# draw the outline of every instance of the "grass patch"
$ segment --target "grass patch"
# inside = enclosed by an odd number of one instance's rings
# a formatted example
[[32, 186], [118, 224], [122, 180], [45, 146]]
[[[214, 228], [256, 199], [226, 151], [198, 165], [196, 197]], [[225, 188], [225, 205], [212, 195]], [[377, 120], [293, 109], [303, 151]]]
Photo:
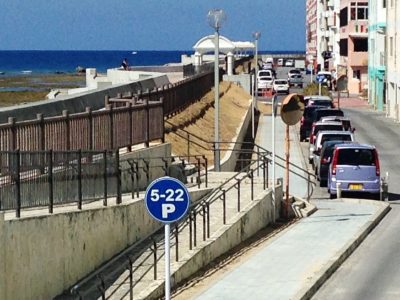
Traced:
[[0, 107], [10, 106], [29, 102], [33, 102], [46, 99], [45, 98], [48, 93], [48, 91], [33, 92], [31, 91], [23, 91], [19, 92], [0, 92]]
[[[309, 84], [304, 88], [303, 93], [305, 95], [318, 95], [319, 93], [319, 84], [315, 83], [310, 83], [312, 84]], [[330, 93], [327, 87], [326, 86], [322, 86], [321, 89], [321, 95], [328, 96], [330, 96]]]
[[[41, 75], [35, 75], [13, 76], [8, 77], [4, 76], [0, 76], [0, 107], [10, 106], [29, 102], [33, 102], [46, 99], [46, 95], [50, 92], [51, 89], [67, 89], [85, 86], [86, 77], [81, 75], [73, 74], [43, 74]], [[20, 88], [23, 90], [9, 91], [11, 90], [1, 91], [1, 88], [8, 89], [16, 89]]]

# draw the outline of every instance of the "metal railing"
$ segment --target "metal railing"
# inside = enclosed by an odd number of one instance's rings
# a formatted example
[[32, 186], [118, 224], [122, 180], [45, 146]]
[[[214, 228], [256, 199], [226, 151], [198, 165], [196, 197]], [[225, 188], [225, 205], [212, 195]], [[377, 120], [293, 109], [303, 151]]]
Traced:
[[[191, 133], [187, 130], [176, 127], [176, 126], [167, 120], [166, 123], [173, 126], [173, 130], [169, 131], [180, 137], [187, 141], [187, 155], [192, 155], [191, 144], [207, 152], [211, 153], [215, 156], [215, 141], [210, 141]], [[272, 152], [263, 147], [252, 142], [220, 142], [220, 147], [219, 148], [221, 152], [228, 152], [226, 151], [239, 152], [243, 156], [252, 156], [254, 153], [258, 155], [263, 153], [267, 155], [270, 160], [272, 160]], [[314, 190], [316, 175], [291, 162], [289, 162], [289, 173], [294, 175], [304, 180], [307, 185], [307, 201], [311, 198]], [[286, 159], [276, 154], [275, 155], [275, 162], [277, 167], [284, 169], [286, 168]], [[243, 164], [249, 160], [247, 159], [238, 159], [239, 169], [243, 169]]]
[[[254, 174], [258, 168], [262, 170], [263, 189], [268, 189], [268, 166], [270, 162], [261, 152], [257, 159], [251, 161], [245, 169], [229, 178], [198, 201], [192, 204], [186, 217], [171, 226], [173, 242], [171, 244], [174, 261], [180, 261], [182, 251], [186, 253], [196, 247], [200, 241], [205, 241], [210, 238], [212, 226], [211, 216], [216, 213], [220, 213], [221, 226], [227, 224], [227, 220], [231, 217], [242, 211], [242, 203], [243, 199], [242, 192], [244, 181], [250, 179], [250, 201], [254, 201]], [[160, 227], [149, 236], [137, 242], [110, 260], [97, 270], [71, 288], [68, 295], [80, 299], [91, 299], [95, 298], [108, 299], [113, 297], [122, 299], [129, 296], [129, 300], [134, 298], [133, 288], [146, 277], [150, 277], [154, 280], [158, 279], [157, 263], [162, 257], [159, 252], [163, 249], [164, 239], [163, 228]], [[189, 241], [183, 245], [180, 241], [182, 234], [189, 234]], [[226, 196], [230, 192], [229, 201], [235, 204], [228, 209], [228, 200]], [[119, 277], [117, 285], [114, 281]], [[233, 199], [232, 193], [237, 196]], [[112, 286], [112, 291], [107, 290]]]
[[109, 104], [104, 110], [92, 111], [88, 107], [84, 113], [70, 114], [66, 111], [60, 116], [45, 118], [39, 113], [36, 120], [16, 122], [16, 118], [10, 118], [8, 123], [0, 125], [0, 151], [12, 151], [18, 149], [26, 151], [52, 150], [56, 151], [77, 150], [111, 150], [126, 147], [137, 144], [144, 143], [148, 145], [151, 140], [164, 139], [163, 101], [151, 101], [146, 100], [133, 106], [129, 104], [124, 107], [112, 108]]
[[[243, 205], [242, 201], [243, 185], [244, 180], [250, 181], [250, 192], [250, 202], [255, 198], [254, 185], [254, 176], [262, 177], [262, 189], [269, 189], [270, 175], [270, 165], [272, 161], [272, 153], [266, 149], [256, 144], [247, 142], [239, 143], [221, 142], [221, 151], [238, 151], [243, 155], [238, 160], [241, 170], [196, 202], [192, 204], [186, 217], [172, 226], [172, 251], [175, 261], [180, 261], [181, 252], [189, 251], [198, 246], [198, 242], [209, 240], [212, 227], [210, 220], [212, 215], [221, 214], [218, 218], [221, 225], [225, 225], [230, 217], [242, 210]], [[158, 280], [157, 262], [161, 260], [160, 249], [163, 249], [164, 239], [163, 228], [160, 227], [150, 235], [129, 247], [86, 278], [75, 285], [69, 290], [69, 295], [82, 299], [98, 297], [106, 299], [116, 296], [134, 298], [134, 288], [146, 277], [152, 276], [153, 280]], [[313, 191], [313, 183], [312, 179], [315, 175], [290, 162], [289, 172], [301, 178], [307, 182], [307, 193], [309, 198]], [[190, 144], [194, 143], [204, 150], [213, 151], [212, 143], [189, 133], [188, 146], [188, 155], [182, 156], [190, 158]], [[285, 158], [275, 155], [276, 166], [285, 168]], [[180, 241], [183, 234], [188, 234], [189, 242], [184, 245]], [[177, 134], [185, 137], [188, 133], [184, 130], [180, 130]], [[241, 149], [232, 149], [232, 144], [236, 144]], [[117, 285], [114, 281], [119, 277]], [[121, 295], [120, 290], [124, 290]], [[108, 290], [111, 286], [112, 291]]]
[[52, 213], [55, 205], [76, 203], [78, 209], [82, 209], [83, 201], [103, 199], [103, 205], [107, 207], [107, 198], [116, 197], [116, 202], [121, 203], [120, 177], [119, 158], [118, 151], [51, 151], [17, 151], [0, 151], [0, 210], [16, 210], [16, 216], [20, 217], [21, 209], [36, 207], [47, 206], [50, 213]]
[[123, 178], [128, 178], [125, 184], [130, 187], [130, 189], [132, 199], [140, 197], [139, 193], [145, 190], [152, 180], [156, 179], [153, 174], [158, 170], [161, 170], [161, 176], [170, 176], [178, 179], [187, 184], [188, 179], [195, 185], [200, 188], [203, 182], [204, 187], [208, 187], [208, 161], [206, 157], [201, 155], [193, 155], [191, 156], [179, 156], [159, 157], [137, 158], [130, 158], [121, 160], [121, 172]]

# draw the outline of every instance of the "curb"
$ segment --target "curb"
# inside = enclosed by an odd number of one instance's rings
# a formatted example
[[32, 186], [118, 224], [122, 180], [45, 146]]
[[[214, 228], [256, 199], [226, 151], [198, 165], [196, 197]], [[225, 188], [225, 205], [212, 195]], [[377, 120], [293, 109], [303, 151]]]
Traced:
[[[358, 237], [348, 243], [339, 251], [337, 256], [332, 260], [334, 260], [330, 265], [325, 267], [322, 271], [317, 274], [318, 279], [314, 282], [308, 290], [299, 292], [297, 296], [293, 298], [295, 299], [306, 300], [310, 299], [317, 291], [341, 265], [354, 251], [368, 235], [377, 225], [391, 209], [390, 204], [376, 201], [375, 205], [382, 207], [372, 216], [372, 221], [368, 221], [359, 231]], [[342, 199], [345, 201], [352, 200], [348, 199]]]

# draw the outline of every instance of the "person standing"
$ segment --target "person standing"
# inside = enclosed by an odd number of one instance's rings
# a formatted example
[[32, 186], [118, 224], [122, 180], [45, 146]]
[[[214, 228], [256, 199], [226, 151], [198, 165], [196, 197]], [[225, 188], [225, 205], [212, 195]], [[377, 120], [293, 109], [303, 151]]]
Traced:
[[128, 62], [127, 59], [128, 58], [124, 58], [121, 64], [121, 66], [124, 70], [128, 70], [129, 68]]

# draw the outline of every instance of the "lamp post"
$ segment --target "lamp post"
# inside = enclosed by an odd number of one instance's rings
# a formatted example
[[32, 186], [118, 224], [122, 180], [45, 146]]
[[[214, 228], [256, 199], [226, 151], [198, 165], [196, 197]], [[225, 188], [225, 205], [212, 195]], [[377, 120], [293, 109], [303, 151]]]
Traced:
[[215, 30], [214, 42], [215, 46], [214, 78], [215, 104], [215, 117], [214, 124], [215, 122], [214, 147], [214, 170], [219, 173], [220, 169], [220, 160], [219, 129], [219, 30], [226, 19], [225, 12], [221, 9], [213, 9], [208, 12], [207, 17], [209, 25]]
[[258, 71], [258, 39], [260, 38], [261, 34], [259, 31], [257, 31], [252, 34], [255, 40], [255, 65], [254, 84], [253, 94], [252, 105], [252, 137], [254, 140], [255, 134], [254, 114], [255, 104], [256, 99], [257, 101], [258, 93], [258, 83], [257, 79]]

